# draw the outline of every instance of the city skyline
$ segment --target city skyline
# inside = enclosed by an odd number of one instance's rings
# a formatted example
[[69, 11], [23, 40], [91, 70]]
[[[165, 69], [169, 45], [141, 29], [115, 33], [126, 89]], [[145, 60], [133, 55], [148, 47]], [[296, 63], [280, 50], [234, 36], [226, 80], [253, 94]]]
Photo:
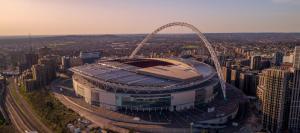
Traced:
[[0, 0], [0, 132], [17, 133], [66, 133], [88, 132], [145, 133], [196, 133], [200, 132], [211, 133], [245, 133], [249, 132], [272, 133], [300, 133], [300, 0]]
[[[114, 0], [102, 0], [98, 1], [94, 0], [82, 1], [78, 0], [70, 1], [66, 0], [60, 1], [56, 0], [52, 1], [22, 0], [1, 0], [0, 11], [1, 18], [0, 25], [0, 36], [13, 35], [55, 35], [78, 34], [132, 34], [149, 33], [156, 27], [169, 22], [176, 21], [185, 21], [199, 27], [202, 32], [209, 33], [246, 32], [300, 32], [300, 18], [297, 17], [300, 10], [300, 3], [296, 0], [245, 0], [241, 1], [231, 0], [225, 1], [191, 0], [186, 1], [180, 0], [168, 0], [160, 1], [156, 0], [152, 1], [146, 0], [128, 0], [124, 1]], [[183, 29], [178, 30], [181, 33], [189, 32], [189, 30]], [[168, 33], [176, 31], [178, 28], [174, 30], [167, 30]]]

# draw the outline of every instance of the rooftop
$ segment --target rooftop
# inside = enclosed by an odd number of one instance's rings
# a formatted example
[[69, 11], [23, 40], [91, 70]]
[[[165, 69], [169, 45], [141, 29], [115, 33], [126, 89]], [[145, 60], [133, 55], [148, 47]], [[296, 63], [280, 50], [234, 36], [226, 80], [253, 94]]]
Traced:
[[176, 65], [170, 65], [166, 66], [155, 66], [146, 68], [138, 69], [138, 73], [146, 75], [154, 76], [155, 77], [164, 78], [166, 79], [180, 81], [187, 80], [200, 77], [201, 76], [198, 72], [198, 71], [193, 69], [189, 67], [184, 67]]
[[215, 74], [214, 69], [210, 66], [206, 64], [199, 62], [190, 60], [176, 59], [172, 59], [144, 58], [142, 59], [128, 59], [106, 60], [100, 61], [99, 63], [89, 64], [81, 66], [70, 68], [73, 72], [80, 75], [90, 77], [99, 80], [108, 82], [112, 82], [122, 84], [141, 86], [165, 86], [172, 85], [194, 79], [200, 80], [205, 79]]

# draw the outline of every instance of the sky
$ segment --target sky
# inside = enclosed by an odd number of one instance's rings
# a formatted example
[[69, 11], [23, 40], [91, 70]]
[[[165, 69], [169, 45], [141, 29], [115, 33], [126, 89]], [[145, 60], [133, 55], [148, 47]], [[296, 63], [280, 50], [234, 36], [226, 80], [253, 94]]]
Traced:
[[[300, 32], [300, 0], [0, 0], [0, 36], [13, 35], [49, 35], [84, 34], [129, 34], [150, 33], [158, 27], [165, 24], [176, 21], [188, 22], [199, 28], [202, 32], [209, 33], [242, 32]], [[169, 29], [164, 32], [189, 32], [189, 30], [182, 27]]]

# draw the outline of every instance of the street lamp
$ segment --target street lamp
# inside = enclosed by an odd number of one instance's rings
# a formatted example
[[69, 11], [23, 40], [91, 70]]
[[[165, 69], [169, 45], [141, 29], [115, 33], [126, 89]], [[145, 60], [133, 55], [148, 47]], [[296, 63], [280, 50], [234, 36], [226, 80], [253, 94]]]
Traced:
[[193, 127], [194, 123], [192, 121], [190, 124], [190, 129], [191, 133], [193, 133]]

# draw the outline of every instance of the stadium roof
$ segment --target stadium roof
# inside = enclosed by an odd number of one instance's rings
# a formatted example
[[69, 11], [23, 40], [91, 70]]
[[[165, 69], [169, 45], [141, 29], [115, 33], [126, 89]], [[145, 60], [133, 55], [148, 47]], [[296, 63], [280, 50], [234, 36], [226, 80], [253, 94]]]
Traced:
[[154, 59], [146, 58], [141, 59], [134, 59], [110, 60], [102, 61], [98, 63], [90, 64], [85, 65], [71, 68], [74, 73], [93, 78], [99, 80], [116, 83], [137, 86], [167, 86], [185, 82], [185, 81], [194, 79], [201, 80], [209, 77], [215, 74], [215, 72], [212, 67], [206, 64], [198, 62], [180, 59], [160, 59], [156, 58]]

